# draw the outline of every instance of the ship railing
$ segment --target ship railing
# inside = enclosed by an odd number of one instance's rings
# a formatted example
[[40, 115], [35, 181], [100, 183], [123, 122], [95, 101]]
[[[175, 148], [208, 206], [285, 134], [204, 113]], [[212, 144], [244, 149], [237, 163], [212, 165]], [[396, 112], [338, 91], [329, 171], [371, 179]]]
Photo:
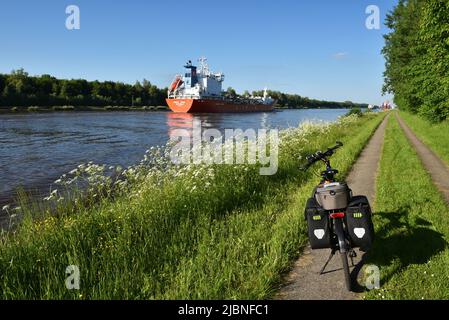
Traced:
[[219, 100], [224, 100], [224, 97], [220, 96], [215, 96], [211, 95], [205, 96], [206, 95], [201, 96], [197, 95], [188, 95], [182, 94], [182, 95], [174, 93], [170, 93], [168, 96], [168, 98], [177, 99], [200, 99]]
[[168, 98], [179, 99], [198, 99], [201, 98], [197, 95], [189, 95], [181, 94], [183, 95], [172, 93], [171, 92], [168, 96]]

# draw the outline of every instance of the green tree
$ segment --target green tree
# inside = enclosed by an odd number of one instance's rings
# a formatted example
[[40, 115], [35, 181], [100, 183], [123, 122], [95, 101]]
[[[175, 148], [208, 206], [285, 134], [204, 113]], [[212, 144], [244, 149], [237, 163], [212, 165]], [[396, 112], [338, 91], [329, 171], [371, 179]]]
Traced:
[[391, 13], [387, 16], [386, 25], [393, 31], [385, 36], [385, 46], [382, 51], [386, 60], [384, 92], [394, 93], [394, 102], [402, 109], [408, 110], [414, 113], [418, 113], [434, 121], [439, 121], [445, 119], [449, 116], [449, 0], [401, 0]]
[[230, 97], [234, 98], [237, 97], [237, 93], [236, 92], [232, 87], [228, 87], [227, 91], [226, 89], [226, 94]]

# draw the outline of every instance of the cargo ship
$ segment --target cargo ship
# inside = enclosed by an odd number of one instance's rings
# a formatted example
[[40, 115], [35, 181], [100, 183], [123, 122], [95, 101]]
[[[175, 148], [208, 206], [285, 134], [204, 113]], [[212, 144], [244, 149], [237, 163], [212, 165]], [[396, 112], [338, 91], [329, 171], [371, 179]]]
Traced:
[[224, 81], [224, 73], [214, 73], [209, 70], [206, 58], [199, 58], [199, 67], [193, 65], [190, 59], [183, 68], [187, 69], [183, 75], [176, 75], [168, 90], [168, 97], [166, 101], [169, 107], [173, 112], [182, 113], [234, 113], [257, 112], [266, 112], [273, 111], [275, 102], [268, 94], [266, 87], [262, 97], [246, 97], [232, 96], [222, 91], [222, 85]]

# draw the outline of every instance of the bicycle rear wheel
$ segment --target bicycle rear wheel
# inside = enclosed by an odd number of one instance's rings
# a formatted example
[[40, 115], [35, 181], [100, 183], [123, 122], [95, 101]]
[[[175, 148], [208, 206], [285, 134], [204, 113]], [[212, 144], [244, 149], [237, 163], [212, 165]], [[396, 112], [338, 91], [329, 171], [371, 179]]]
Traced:
[[343, 268], [345, 279], [345, 281], [346, 287], [348, 291], [352, 291], [352, 283], [351, 279], [349, 266], [347, 252], [340, 252]]

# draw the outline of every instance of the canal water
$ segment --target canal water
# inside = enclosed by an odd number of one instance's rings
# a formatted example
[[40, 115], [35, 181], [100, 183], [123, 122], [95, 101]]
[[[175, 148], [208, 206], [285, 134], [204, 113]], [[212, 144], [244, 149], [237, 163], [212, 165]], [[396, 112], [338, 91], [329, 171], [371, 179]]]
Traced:
[[191, 129], [195, 119], [201, 120], [202, 128], [215, 128], [223, 132], [227, 129], [248, 129], [273, 128], [280, 129], [297, 126], [304, 121], [334, 121], [340, 116], [346, 113], [348, 109], [309, 109], [305, 110], [286, 110], [269, 113], [234, 114], [177, 114], [169, 112], [69, 112], [9, 115], [0, 115], [0, 204], [8, 201], [20, 186], [30, 190], [40, 190], [43, 194], [47, 193], [51, 183], [64, 173], [71, 171], [79, 164], [91, 161], [100, 164], [127, 166], [139, 162], [147, 149], [152, 146], [165, 144], [175, 129]]

